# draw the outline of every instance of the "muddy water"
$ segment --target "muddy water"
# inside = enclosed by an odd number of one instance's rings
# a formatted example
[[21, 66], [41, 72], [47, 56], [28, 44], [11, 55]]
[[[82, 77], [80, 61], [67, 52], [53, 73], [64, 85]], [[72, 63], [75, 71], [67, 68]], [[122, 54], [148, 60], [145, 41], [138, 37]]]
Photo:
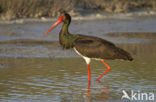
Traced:
[[112, 34], [108, 35], [105, 33], [112, 32], [156, 32], [155, 25], [156, 27], [155, 19], [142, 20], [137, 19], [133, 20], [120, 20], [90, 21], [74, 21], [71, 28], [71, 32], [82, 33], [108, 39], [109, 40], [115, 43], [119, 46], [129, 51], [134, 56], [134, 61], [131, 62], [118, 60], [113, 61], [105, 60], [111, 67], [111, 71], [106, 75], [99, 82], [95, 80], [106, 70], [105, 66], [101, 63], [97, 61], [92, 61], [91, 66], [92, 78], [91, 82], [88, 82], [87, 77], [87, 69], [84, 60], [77, 56], [75, 52], [71, 50], [65, 50], [61, 48], [58, 42], [58, 33], [60, 26], [54, 31], [50, 34], [46, 35], [43, 33], [51, 23], [31, 23], [33, 22], [18, 24], [0, 24], [0, 35], [0, 101], [4, 102], [8, 101], [13, 102], [32, 102], [49, 102], [53, 101], [70, 102], [68, 101], [77, 102], [120, 102], [122, 95], [122, 90], [124, 90], [130, 94], [131, 90], [145, 92], [151, 92], [155, 93], [156, 81], [156, 62], [156, 43], [155, 41], [156, 35], [152, 33], [141, 33], [133, 34], [133, 37], [130, 33], [120, 34], [116, 33], [115, 35]]

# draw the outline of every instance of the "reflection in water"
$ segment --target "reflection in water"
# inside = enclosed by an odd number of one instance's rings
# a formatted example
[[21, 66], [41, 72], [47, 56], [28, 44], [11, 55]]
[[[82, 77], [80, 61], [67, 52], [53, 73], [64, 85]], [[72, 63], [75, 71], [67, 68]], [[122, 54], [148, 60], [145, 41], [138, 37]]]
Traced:
[[92, 93], [90, 92], [95, 90], [93, 89], [92, 91], [91, 84], [91, 80], [88, 80], [88, 86], [86, 95], [84, 96], [87, 102], [91, 102], [93, 99], [91, 98], [97, 97], [95, 98], [99, 100], [97, 101], [105, 101], [109, 100], [110, 90], [109, 91], [109, 86], [105, 84], [104, 84], [99, 80], [97, 80], [97, 82], [100, 87], [99, 89], [98, 87], [98, 93], [94, 93], [94, 92]]

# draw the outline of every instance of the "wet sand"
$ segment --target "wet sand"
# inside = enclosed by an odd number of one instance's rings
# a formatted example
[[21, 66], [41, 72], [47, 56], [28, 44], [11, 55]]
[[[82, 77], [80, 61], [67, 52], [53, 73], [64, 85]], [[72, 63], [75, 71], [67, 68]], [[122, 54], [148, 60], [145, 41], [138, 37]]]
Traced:
[[97, 61], [92, 61], [91, 66], [92, 80], [88, 83], [87, 76], [88, 78], [86, 65], [83, 59], [78, 56], [73, 50], [65, 50], [59, 45], [58, 40], [58, 31], [60, 30], [60, 26], [49, 35], [45, 35], [43, 32], [47, 29], [51, 22], [41, 23], [32, 23], [32, 22], [21, 24], [1, 24], [0, 35], [0, 101], [4, 102], [7, 101], [15, 102], [18, 101], [22, 101], [31, 102], [29, 101], [40, 102], [58, 101], [65, 102], [71, 101], [82, 102], [104, 102], [121, 102], [122, 90], [126, 90], [128, 93], [132, 90], [139, 90], [145, 92], [156, 92], [155, 88], [156, 84], [155, 80], [156, 76], [155, 62], [156, 60], [156, 44], [155, 40], [156, 36], [156, 30], [154, 25], [151, 26], [151, 24], [156, 24], [156, 19], [142, 20], [136, 19], [134, 20], [117, 20], [89, 21], [74, 21], [70, 30], [72, 32], [101, 37], [113, 42], [117, 45], [130, 52], [134, 58], [134, 61], [131, 62], [119, 60], [105, 60], [111, 67], [111, 71], [106, 75], [98, 83], [96, 80], [106, 69], [104, 65]]

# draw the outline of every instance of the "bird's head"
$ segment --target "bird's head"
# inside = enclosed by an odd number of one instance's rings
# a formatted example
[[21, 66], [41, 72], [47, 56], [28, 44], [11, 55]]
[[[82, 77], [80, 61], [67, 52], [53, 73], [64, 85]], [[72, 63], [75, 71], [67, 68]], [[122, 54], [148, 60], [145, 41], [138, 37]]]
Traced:
[[61, 23], [62, 23], [62, 22], [66, 24], [70, 24], [71, 18], [71, 16], [67, 13], [64, 11], [59, 18], [52, 26], [50, 29], [45, 32], [47, 34], [51, 31]]

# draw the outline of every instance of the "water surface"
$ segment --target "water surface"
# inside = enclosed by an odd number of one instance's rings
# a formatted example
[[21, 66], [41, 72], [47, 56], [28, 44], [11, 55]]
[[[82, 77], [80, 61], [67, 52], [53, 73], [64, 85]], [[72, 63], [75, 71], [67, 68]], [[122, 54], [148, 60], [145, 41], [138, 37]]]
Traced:
[[[124, 49], [130, 52], [134, 58], [133, 62], [118, 60], [105, 60], [111, 67], [110, 72], [102, 78], [100, 82], [95, 80], [107, 69], [104, 65], [98, 61], [92, 61], [91, 66], [92, 79], [89, 83], [87, 79], [88, 75], [87, 68], [84, 60], [77, 55], [73, 50], [65, 50], [59, 45], [58, 40], [58, 31], [60, 30], [60, 26], [55, 30], [48, 35], [45, 35], [44, 32], [49, 26], [52, 22], [42, 23], [33, 23], [33, 22], [18, 24], [1, 24], [0, 35], [0, 101], [5, 102], [9, 101], [12, 102], [44, 102], [58, 101], [65, 102], [121, 102], [122, 90], [126, 90], [129, 94], [131, 90], [146, 92], [156, 92], [155, 88], [156, 86], [156, 68], [155, 70], [156, 65], [155, 60], [156, 62], [156, 45], [155, 41], [156, 35], [149, 32], [156, 32], [155, 25], [156, 20], [154, 19], [143, 20], [139, 19], [129, 20], [105, 20], [97, 21], [99, 20], [89, 21], [74, 21], [70, 30], [72, 32], [101, 37], [113, 42]], [[115, 33], [115, 35], [106, 33], [111, 33], [113, 32], [146, 32], [145, 34], [141, 33], [128, 33], [121, 34]]]

